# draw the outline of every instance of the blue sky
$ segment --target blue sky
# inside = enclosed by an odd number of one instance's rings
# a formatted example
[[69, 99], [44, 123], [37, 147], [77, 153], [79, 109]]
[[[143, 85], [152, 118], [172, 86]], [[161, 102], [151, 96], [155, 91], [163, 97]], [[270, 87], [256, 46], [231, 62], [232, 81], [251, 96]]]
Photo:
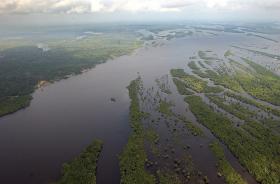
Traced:
[[36, 21], [46, 21], [73, 20], [73, 16], [76, 21], [95, 21], [99, 22], [106, 21], [141, 20], [139, 21], [152, 20], [238, 20], [271, 21], [280, 20], [280, 0], [0, 0], [0, 23], [7, 23], [11, 22], [15, 23], [20, 20], [29, 22]]

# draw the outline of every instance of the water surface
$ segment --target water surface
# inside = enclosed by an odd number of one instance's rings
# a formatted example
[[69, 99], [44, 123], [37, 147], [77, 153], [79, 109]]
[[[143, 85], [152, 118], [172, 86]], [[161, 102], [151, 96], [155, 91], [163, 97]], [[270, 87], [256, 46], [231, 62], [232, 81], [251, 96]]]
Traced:
[[[0, 144], [1, 148], [0, 157], [0, 183], [10, 183], [33, 184], [47, 183], [59, 179], [62, 164], [70, 160], [77, 155], [89, 144], [96, 138], [100, 139], [104, 141], [104, 148], [101, 153], [97, 175], [97, 183], [104, 184], [119, 183], [120, 178], [119, 174], [118, 157], [126, 143], [130, 132], [128, 116], [129, 116], [129, 101], [128, 92], [126, 88], [131, 80], [135, 79], [139, 72], [143, 78], [144, 83], [148, 87], [155, 79], [167, 74], [171, 68], [185, 68], [189, 57], [194, 55], [199, 50], [205, 50], [210, 49], [222, 55], [233, 42], [246, 41], [246, 39], [233, 34], [234, 35], [212, 37], [203, 36], [193, 36], [182, 39], [178, 39], [167, 42], [162, 47], [145, 47], [138, 50], [131, 55], [114, 59], [99, 65], [85, 73], [62, 80], [49, 85], [40, 90], [35, 91], [31, 105], [25, 109], [4, 117], [0, 118]], [[112, 97], [116, 99], [116, 102], [110, 102]]]

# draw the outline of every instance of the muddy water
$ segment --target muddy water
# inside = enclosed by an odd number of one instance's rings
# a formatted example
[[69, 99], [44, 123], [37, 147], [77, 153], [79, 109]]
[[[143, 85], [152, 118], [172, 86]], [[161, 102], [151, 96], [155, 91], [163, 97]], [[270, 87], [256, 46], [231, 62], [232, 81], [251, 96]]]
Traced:
[[[75, 156], [95, 138], [100, 139], [104, 141], [104, 148], [101, 154], [97, 175], [98, 184], [102, 184], [119, 183], [118, 155], [126, 143], [130, 131], [128, 119], [129, 99], [126, 87], [132, 79], [136, 78], [138, 71], [143, 77], [144, 83], [149, 86], [155, 79], [168, 73], [171, 68], [184, 68], [189, 57], [196, 53], [197, 50], [206, 50], [210, 48], [215, 52], [222, 53], [234, 42], [242, 41], [246, 41], [247, 38], [243, 38], [236, 35], [224, 35], [211, 38], [204, 36], [196, 36], [173, 40], [165, 43], [165, 45], [160, 47], [144, 47], [133, 54], [129, 56], [124, 56], [107, 62], [107, 63], [99, 65], [93, 69], [80, 75], [56, 82], [37, 91], [33, 95], [33, 99], [29, 107], [18, 112], [0, 119], [0, 183], [9, 183], [33, 184], [48, 183], [59, 178], [62, 163], [70, 160]], [[109, 101], [112, 97], [116, 99], [116, 102]]]

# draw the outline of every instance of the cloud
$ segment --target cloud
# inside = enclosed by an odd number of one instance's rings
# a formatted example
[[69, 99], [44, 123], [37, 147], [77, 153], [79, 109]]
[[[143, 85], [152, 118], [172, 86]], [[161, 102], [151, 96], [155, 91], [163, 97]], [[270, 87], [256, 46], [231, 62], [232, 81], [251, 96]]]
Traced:
[[137, 12], [150, 11], [155, 12], [178, 11], [183, 11], [187, 8], [193, 8], [198, 7], [202, 9], [233, 11], [238, 10], [242, 10], [259, 9], [267, 11], [268, 10], [280, 10], [280, 0], [0, 0], [0, 13], [11, 13], [9, 14], [18, 13], [64, 13], [68, 14], [79, 13], [107, 12], [125, 11], [130, 12]]
[[91, 10], [91, 6], [89, 2], [88, 1], [68, 0], [1, 0], [0, 5], [0, 13], [83, 13], [90, 12]]

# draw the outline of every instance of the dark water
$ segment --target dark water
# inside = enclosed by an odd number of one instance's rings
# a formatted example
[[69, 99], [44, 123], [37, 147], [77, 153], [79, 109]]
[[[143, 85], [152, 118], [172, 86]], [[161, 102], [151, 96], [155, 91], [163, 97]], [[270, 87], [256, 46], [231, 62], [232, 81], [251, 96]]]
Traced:
[[[168, 73], [171, 68], [185, 67], [187, 63], [188, 57], [193, 55], [199, 50], [206, 50], [210, 48], [219, 53], [224, 53], [232, 42], [244, 41], [244, 38], [232, 35], [212, 38], [204, 36], [195, 36], [183, 39], [170, 41], [161, 47], [147, 47], [140, 49], [130, 56], [124, 56], [110, 61], [80, 75], [64, 80], [55, 83], [36, 91], [33, 95], [33, 99], [30, 107], [13, 114], [0, 119], [0, 183], [11, 184], [15, 183], [28, 184], [33, 184], [48, 183], [59, 178], [62, 163], [70, 160], [75, 156], [94, 139], [98, 138], [104, 141], [104, 148], [101, 154], [97, 175], [98, 184], [104, 184], [119, 183], [120, 176], [119, 175], [118, 160], [117, 156], [121, 151], [126, 143], [130, 131], [128, 119], [129, 99], [126, 87], [132, 79], [136, 78], [138, 71], [143, 77], [144, 83], [148, 85], [157, 78]], [[111, 97], [115, 98], [117, 102], [110, 102]]]

